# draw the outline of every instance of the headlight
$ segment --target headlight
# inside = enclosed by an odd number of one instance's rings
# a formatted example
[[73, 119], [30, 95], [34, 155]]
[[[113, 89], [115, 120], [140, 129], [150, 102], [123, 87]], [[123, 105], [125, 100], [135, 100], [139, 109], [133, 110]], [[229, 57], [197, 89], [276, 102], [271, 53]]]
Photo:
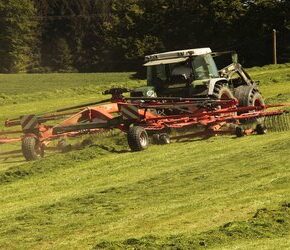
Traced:
[[156, 97], [156, 93], [152, 90], [148, 90], [146, 94], [146, 96], [151, 97]]

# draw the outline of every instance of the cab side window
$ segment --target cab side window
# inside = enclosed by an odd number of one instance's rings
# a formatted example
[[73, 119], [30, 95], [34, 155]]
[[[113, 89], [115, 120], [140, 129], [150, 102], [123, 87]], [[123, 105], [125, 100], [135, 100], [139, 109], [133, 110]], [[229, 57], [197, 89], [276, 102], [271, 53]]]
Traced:
[[198, 56], [194, 58], [193, 57], [192, 64], [193, 70], [195, 78], [195, 80], [199, 80], [208, 79], [209, 77], [209, 73], [208, 69], [207, 64], [204, 57], [202, 56]]

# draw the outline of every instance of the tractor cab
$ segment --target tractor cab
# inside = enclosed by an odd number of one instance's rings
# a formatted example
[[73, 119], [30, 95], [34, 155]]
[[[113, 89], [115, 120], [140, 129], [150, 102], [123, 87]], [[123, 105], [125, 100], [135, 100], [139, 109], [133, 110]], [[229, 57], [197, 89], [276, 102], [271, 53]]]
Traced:
[[145, 96], [150, 97], [148, 94], [152, 96], [166, 96], [189, 97], [196, 95], [206, 95], [208, 87], [207, 84], [211, 78], [219, 78], [219, 72], [211, 54], [212, 52], [210, 48], [202, 48], [200, 49], [182, 50], [150, 55], [145, 57], [145, 63], [144, 65], [147, 69], [147, 86], [134, 90], [132, 94], [134, 96]]

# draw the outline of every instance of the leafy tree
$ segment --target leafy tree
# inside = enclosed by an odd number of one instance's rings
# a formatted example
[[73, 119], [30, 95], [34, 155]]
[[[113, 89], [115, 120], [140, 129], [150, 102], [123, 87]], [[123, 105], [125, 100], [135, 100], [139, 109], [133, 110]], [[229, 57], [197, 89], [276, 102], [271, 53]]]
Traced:
[[[241, 17], [239, 21], [239, 32], [237, 36], [239, 41], [241, 41], [238, 47], [240, 52], [243, 56], [243, 60], [245, 64], [249, 66], [269, 64], [272, 63], [272, 30], [277, 29], [279, 33], [279, 36], [285, 36], [285, 18], [290, 15], [288, 7], [288, 15], [285, 10], [283, 6], [282, 1], [274, 0], [258, 0], [254, 1], [247, 1], [247, 10], [244, 16]], [[283, 41], [279, 40], [278, 42], [281, 50], [281, 44], [283, 47]]]
[[78, 57], [76, 61], [77, 67], [82, 71], [102, 71], [111, 70], [115, 69], [115, 61], [119, 59], [117, 59], [112, 46], [112, 41], [111, 37], [109, 33], [113, 29], [111, 21], [111, 0], [103, 1], [95, 0], [90, 3], [88, 10], [89, 14], [85, 23], [87, 24], [82, 27], [83, 33], [79, 40], [79, 50]]
[[73, 70], [73, 62], [71, 52], [67, 42], [64, 38], [58, 38], [53, 44], [53, 49], [51, 55], [51, 68], [55, 71], [64, 72]]
[[32, 1], [26, 0], [0, 0], [0, 58], [1, 62], [0, 67], [0, 72], [21, 72], [26, 71], [28, 68], [35, 67], [38, 63], [38, 22], [30, 17], [35, 16], [36, 10]]
[[236, 49], [241, 55], [242, 62], [247, 66], [271, 63], [271, 35], [273, 27], [278, 30], [278, 53], [280, 62], [289, 60], [290, 8], [288, 0], [73, 0], [0, 0], [0, 53], [1, 59], [0, 72], [14, 72], [23, 71], [37, 66], [40, 60], [41, 66], [48, 66], [55, 70], [64, 70], [75, 68], [82, 72], [135, 70], [139, 68], [142, 63], [144, 55], [173, 49], [192, 48], [208, 46], [215, 50]]

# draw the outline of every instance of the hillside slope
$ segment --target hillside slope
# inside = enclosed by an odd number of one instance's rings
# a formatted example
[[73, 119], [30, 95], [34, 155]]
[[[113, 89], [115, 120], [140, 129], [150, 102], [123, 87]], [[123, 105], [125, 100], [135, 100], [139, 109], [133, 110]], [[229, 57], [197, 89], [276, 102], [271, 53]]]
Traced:
[[[95, 137], [95, 144], [91, 147], [66, 154], [50, 154], [45, 158], [33, 163], [25, 163], [19, 155], [13, 156], [6, 151], [19, 149], [19, 145], [1, 146], [0, 185], [0, 249], [25, 249], [54, 248], [58, 249], [77, 248], [178, 248], [200, 248], [231, 249], [235, 248], [244, 249], [278, 249], [290, 247], [290, 212], [289, 208], [290, 174], [290, 132], [268, 133], [263, 136], [251, 136], [238, 139], [230, 136], [213, 137], [207, 140], [186, 140], [163, 146], [152, 146], [145, 152], [131, 153], [127, 147], [125, 137], [115, 132], [113, 138], [102, 136]], [[251, 69], [250, 72], [254, 79], [260, 80], [262, 92], [272, 102], [290, 102], [290, 70], [287, 64], [273, 67]], [[20, 90], [12, 93], [7, 89], [6, 97], [13, 96], [15, 104], [9, 101], [0, 106], [1, 120], [11, 112], [17, 115], [29, 107], [35, 111], [42, 111], [49, 107], [56, 108], [58, 103], [68, 105], [74, 90], [69, 84], [57, 90], [68, 94], [59, 99], [61, 95], [52, 96], [57, 91], [46, 87], [47, 98], [35, 98], [29, 104]], [[86, 102], [86, 98], [92, 100], [95, 94], [100, 99], [99, 92], [74, 96], [73, 102]], [[136, 83], [126, 75], [122, 84], [132, 86], [143, 82]], [[0, 82], [9, 82], [9, 76], [0, 76]], [[41, 87], [35, 86], [35, 93], [41, 93]], [[74, 75], [62, 75], [63, 78], [70, 77], [74, 82]], [[117, 85], [117, 79], [109, 85]], [[89, 88], [94, 88], [95, 84], [91, 83]], [[34, 97], [28, 91], [27, 96]], [[54, 76], [46, 75], [47, 79]], [[80, 83], [77, 88], [83, 88]], [[11, 88], [16, 85], [11, 83]], [[26, 75], [27, 79], [32, 76]]]

